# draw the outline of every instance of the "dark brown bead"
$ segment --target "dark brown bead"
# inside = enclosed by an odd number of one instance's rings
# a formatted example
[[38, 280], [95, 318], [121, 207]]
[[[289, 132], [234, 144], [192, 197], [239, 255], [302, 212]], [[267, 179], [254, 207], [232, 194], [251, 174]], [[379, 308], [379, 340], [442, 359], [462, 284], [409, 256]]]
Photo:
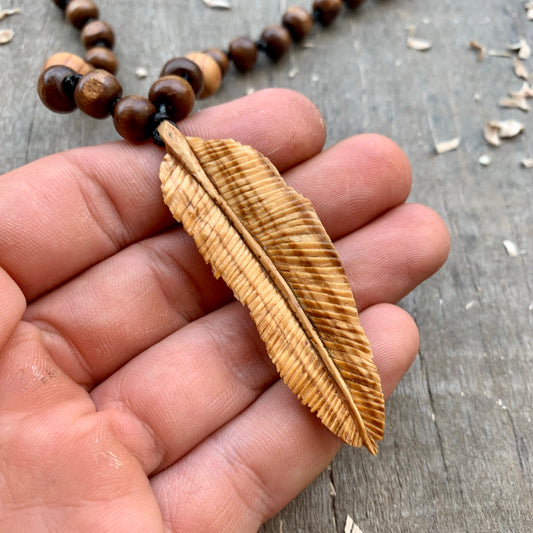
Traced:
[[114, 53], [108, 48], [101, 46], [89, 48], [84, 59], [96, 68], [105, 70], [114, 75], [118, 69], [118, 61]]
[[96, 69], [91, 71], [81, 78], [74, 92], [74, 98], [80, 110], [92, 117], [99, 119], [106, 118], [111, 112], [114, 104], [122, 95], [122, 88], [116, 77], [104, 70], [100, 69]]
[[331, 24], [335, 19], [340, 12], [342, 7], [342, 0], [315, 0], [313, 3], [313, 10], [317, 17], [319, 21], [322, 25], [327, 26]]
[[351, 9], [357, 8], [357, 7], [363, 3], [364, 3], [365, 0], [343, 0], [347, 7]]
[[181, 77], [169, 75], [162, 77], [155, 82], [150, 89], [149, 94], [149, 98], [155, 106], [158, 111], [163, 105], [166, 113], [172, 121], [177, 122], [187, 116], [193, 110], [195, 99], [194, 92], [190, 84]]
[[251, 70], [254, 66], [257, 60], [257, 46], [249, 37], [239, 37], [230, 42], [229, 48], [229, 55], [235, 66], [239, 71], [244, 72]]
[[41, 73], [38, 83], [38, 92], [41, 99], [45, 106], [57, 113], [67, 113], [76, 109], [76, 104], [71, 92], [65, 90], [64, 80], [70, 76], [76, 75], [75, 71], [68, 67], [60, 65], [53, 65]]
[[229, 69], [229, 59], [226, 53], [221, 50], [217, 48], [209, 48], [203, 52], [208, 55], [214, 59], [217, 63], [221, 71], [223, 77], [226, 75]]
[[68, 4], [65, 11], [66, 16], [73, 26], [81, 30], [89, 20], [98, 18], [99, 12], [97, 5], [91, 0], [71, 0]]
[[118, 133], [125, 139], [135, 143], [142, 142], [148, 139], [152, 133], [149, 129], [150, 119], [156, 112], [156, 108], [150, 100], [139, 96], [131, 95], [123, 98], [118, 101], [113, 111], [113, 119], [114, 125]]
[[264, 52], [274, 61], [279, 60], [289, 49], [291, 42], [291, 36], [289, 30], [283, 26], [275, 25], [271, 25], [266, 27], [261, 36], [261, 40], [264, 44]]
[[202, 72], [198, 65], [189, 59], [182, 57], [177, 57], [168, 61], [163, 68], [160, 75], [161, 77], [169, 75], [178, 76], [188, 81], [194, 92], [198, 97], [204, 90], [204, 77]]
[[81, 36], [82, 42], [87, 49], [100, 45], [104, 45], [109, 48], [112, 49], [114, 45], [114, 33], [110, 25], [103, 21], [99, 20], [94, 20], [85, 25], [82, 31]]
[[59, 8], [64, 10], [66, 8], [68, 1], [69, 0], [53, 0], [54, 2]]
[[306, 36], [309, 34], [313, 26], [313, 19], [311, 14], [303, 8], [298, 6], [294, 6], [288, 8], [282, 20], [283, 25], [288, 29], [291, 34], [293, 40], [297, 42], [301, 41]]

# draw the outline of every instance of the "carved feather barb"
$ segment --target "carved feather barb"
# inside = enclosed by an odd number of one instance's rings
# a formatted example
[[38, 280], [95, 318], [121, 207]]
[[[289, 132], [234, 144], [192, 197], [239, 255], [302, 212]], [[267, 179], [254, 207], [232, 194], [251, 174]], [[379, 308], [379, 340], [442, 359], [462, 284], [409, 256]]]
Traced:
[[231, 140], [206, 140], [185, 137], [170, 122], [163, 122], [158, 130], [168, 152], [161, 166], [160, 176], [164, 200], [175, 218], [192, 237], [205, 261], [210, 264], [216, 277], [222, 277], [239, 301], [247, 306], [270, 356], [282, 378], [295, 395], [316, 414], [327, 428], [353, 447], [365, 445], [372, 454], [378, 453], [376, 441], [382, 439], [384, 428], [384, 401], [379, 377], [366, 336], [361, 326], [351, 289], [333, 244], [320, 222], [310, 202], [286, 184], [270, 161], [254, 149]]

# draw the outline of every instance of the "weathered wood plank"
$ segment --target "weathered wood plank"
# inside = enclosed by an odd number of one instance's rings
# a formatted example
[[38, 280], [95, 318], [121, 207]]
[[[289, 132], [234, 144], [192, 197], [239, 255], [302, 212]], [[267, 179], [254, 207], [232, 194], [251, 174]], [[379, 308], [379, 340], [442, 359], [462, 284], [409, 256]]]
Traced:
[[[507, 58], [490, 57], [479, 63], [467, 44], [472, 38], [497, 51], [523, 37], [533, 46], [533, 22], [527, 22], [522, 1], [446, 0], [442, 2], [368, 0], [358, 12], [343, 17], [334, 26], [311, 37], [313, 48], [298, 48], [273, 68], [265, 60], [249, 77], [231, 73], [219, 94], [201, 105], [212, 105], [267, 86], [289, 87], [301, 91], [315, 101], [325, 117], [329, 132], [328, 145], [357, 132], [374, 131], [393, 137], [407, 152], [414, 168], [413, 200], [429, 204], [447, 220], [453, 239], [452, 255], [445, 268], [402, 303], [415, 316], [421, 332], [420, 356], [389, 402], [387, 434], [377, 460], [358, 450], [343, 449], [330, 468], [310, 488], [262, 528], [262, 532], [343, 532], [348, 514], [364, 532], [412, 531], [525, 532], [533, 530], [533, 386], [533, 263], [528, 260], [533, 252], [533, 171], [519, 167], [522, 157], [533, 157], [533, 113], [499, 109], [497, 100], [521, 85]], [[12, 27], [16, 36], [10, 44], [0, 47], [1, 145], [0, 171], [5, 171], [52, 152], [117, 138], [109, 121], [97, 122], [77, 113], [67, 118], [50, 114], [38, 101], [34, 86], [44, 58], [58, 50], [82, 51], [77, 32], [64, 23], [56, 7], [50, 1], [4, 0], [2, 8], [23, 7], [23, 13], [1, 22], [0, 29]], [[200, 0], [99, 0], [102, 16], [111, 22], [118, 35], [117, 54], [121, 64], [120, 77], [128, 93], [145, 93], [162, 65], [170, 56], [217, 45], [225, 46], [233, 36], [248, 33], [257, 37], [266, 21], [276, 22], [287, 3], [234, 0], [231, 12], [208, 9]], [[485, 144], [481, 133], [485, 120], [512, 117], [524, 121], [527, 133], [494, 149]], [[406, 26], [416, 25], [416, 35], [433, 41], [429, 52], [416, 52], [405, 47]], [[434, 143], [456, 136], [463, 138], [459, 150], [437, 157], [433, 152]], [[508, 238], [525, 253], [511, 259], [501, 244]], [[140, 80], [133, 75], [137, 66], [148, 68], [148, 79]], [[483, 168], [477, 161], [482, 154], [490, 154], [493, 164]], [[533, 73], [532, 58], [524, 64]], [[171, 35], [173, 46], [163, 45]]]

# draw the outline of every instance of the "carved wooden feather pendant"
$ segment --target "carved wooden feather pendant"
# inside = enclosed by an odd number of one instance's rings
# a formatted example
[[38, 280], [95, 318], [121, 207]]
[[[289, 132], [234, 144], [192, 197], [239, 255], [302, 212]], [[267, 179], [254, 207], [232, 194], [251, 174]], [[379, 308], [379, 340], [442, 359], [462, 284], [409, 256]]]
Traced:
[[168, 152], [162, 164], [160, 174], [164, 199], [173, 215], [192, 237], [205, 261], [211, 265], [215, 276], [222, 277], [239, 301], [247, 306], [270, 356], [283, 380], [300, 400], [312, 410], [331, 431], [350, 445], [367, 447], [372, 454], [378, 453], [376, 441], [382, 439], [384, 427], [384, 401], [379, 377], [366, 336], [360, 325], [353, 295], [339, 258], [311, 203], [286, 184], [269, 160], [252, 148], [230, 140], [205, 140], [185, 137], [170, 122], [164, 122], [157, 128]]

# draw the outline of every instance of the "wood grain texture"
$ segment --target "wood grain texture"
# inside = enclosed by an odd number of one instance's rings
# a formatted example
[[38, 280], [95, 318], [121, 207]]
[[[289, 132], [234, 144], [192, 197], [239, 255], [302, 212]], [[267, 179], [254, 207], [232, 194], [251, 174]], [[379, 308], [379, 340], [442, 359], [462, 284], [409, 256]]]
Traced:
[[351, 288], [334, 246], [309, 201], [287, 185], [270, 161], [251, 147], [231, 140], [208, 140], [186, 137], [171, 123], [163, 122], [157, 129], [168, 150], [159, 172], [164, 200], [175, 218], [193, 239], [204, 260], [211, 265], [215, 277], [221, 277], [232, 290], [236, 299], [248, 307], [269, 355], [289, 389], [334, 433], [350, 446], [365, 446], [373, 455], [377, 454], [377, 442], [384, 437], [384, 402], [381, 385], [368, 340], [361, 326]]
[[[262, 528], [262, 533], [342, 533], [349, 514], [363, 532], [530, 532], [533, 528], [533, 385], [533, 261], [533, 171], [519, 167], [522, 157], [532, 157], [533, 113], [498, 108], [498, 100], [521, 85], [507, 58], [488, 58], [479, 64], [467, 43], [472, 39], [499, 50], [522, 37], [533, 44], [533, 22], [527, 22], [521, 0], [444, 0], [440, 2], [388, 0], [368, 0], [357, 12], [340, 18], [332, 27], [309, 38], [315, 47], [292, 51], [273, 69], [266, 60], [245, 77], [230, 71], [219, 93], [199, 105], [212, 105], [267, 86], [291, 87], [309, 96], [323, 112], [329, 130], [328, 145], [355, 133], [370, 131], [390, 136], [406, 150], [414, 170], [413, 200], [425, 203], [437, 210], [449, 225], [453, 241], [451, 257], [443, 270], [402, 302], [415, 317], [421, 333], [420, 356], [387, 405], [388, 429], [377, 459], [346, 447], [310, 488]], [[34, 85], [47, 56], [62, 49], [84, 55], [77, 31], [65, 24], [52, 1], [4, 0], [2, 8], [23, 7], [23, 14], [2, 21], [1, 28], [15, 29], [13, 42], [0, 47], [1, 146], [0, 170], [5, 171], [52, 152], [117, 138], [109, 121], [96, 122], [78, 113], [68, 118], [52, 115], [38, 101]], [[259, 35], [266, 22], [277, 22], [288, 3], [233, 0], [233, 11], [210, 10], [199, 0], [98, 0], [102, 16], [112, 24], [117, 35], [116, 52], [121, 66], [119, 76], [127, 93], [145, 94], [164, 62], [173, 56], [214, 46], [224, 47], [237, 34]], [[526, 133], [494, 150], [483, 141], [482, 128], [488, 119], [518, 118], [526, 124]], [[416, 35], [434, 43], [427, 53], [416, 52], [405, 47], [406, 26], [416, 25]], [[433, 144], [457, 136], [462, 138], [459, 150], [436, 157]], [[509, 238], [525, 253], [511, 259], [501, 242]], [[139, 65], [148, 69], [148, 79], [136, 80], [134, 72]], [[490, 154], [493, 163], [485, 168], [477, 162], [481, 155]], [[524, 63], [532, 72], [532, 58]]]

